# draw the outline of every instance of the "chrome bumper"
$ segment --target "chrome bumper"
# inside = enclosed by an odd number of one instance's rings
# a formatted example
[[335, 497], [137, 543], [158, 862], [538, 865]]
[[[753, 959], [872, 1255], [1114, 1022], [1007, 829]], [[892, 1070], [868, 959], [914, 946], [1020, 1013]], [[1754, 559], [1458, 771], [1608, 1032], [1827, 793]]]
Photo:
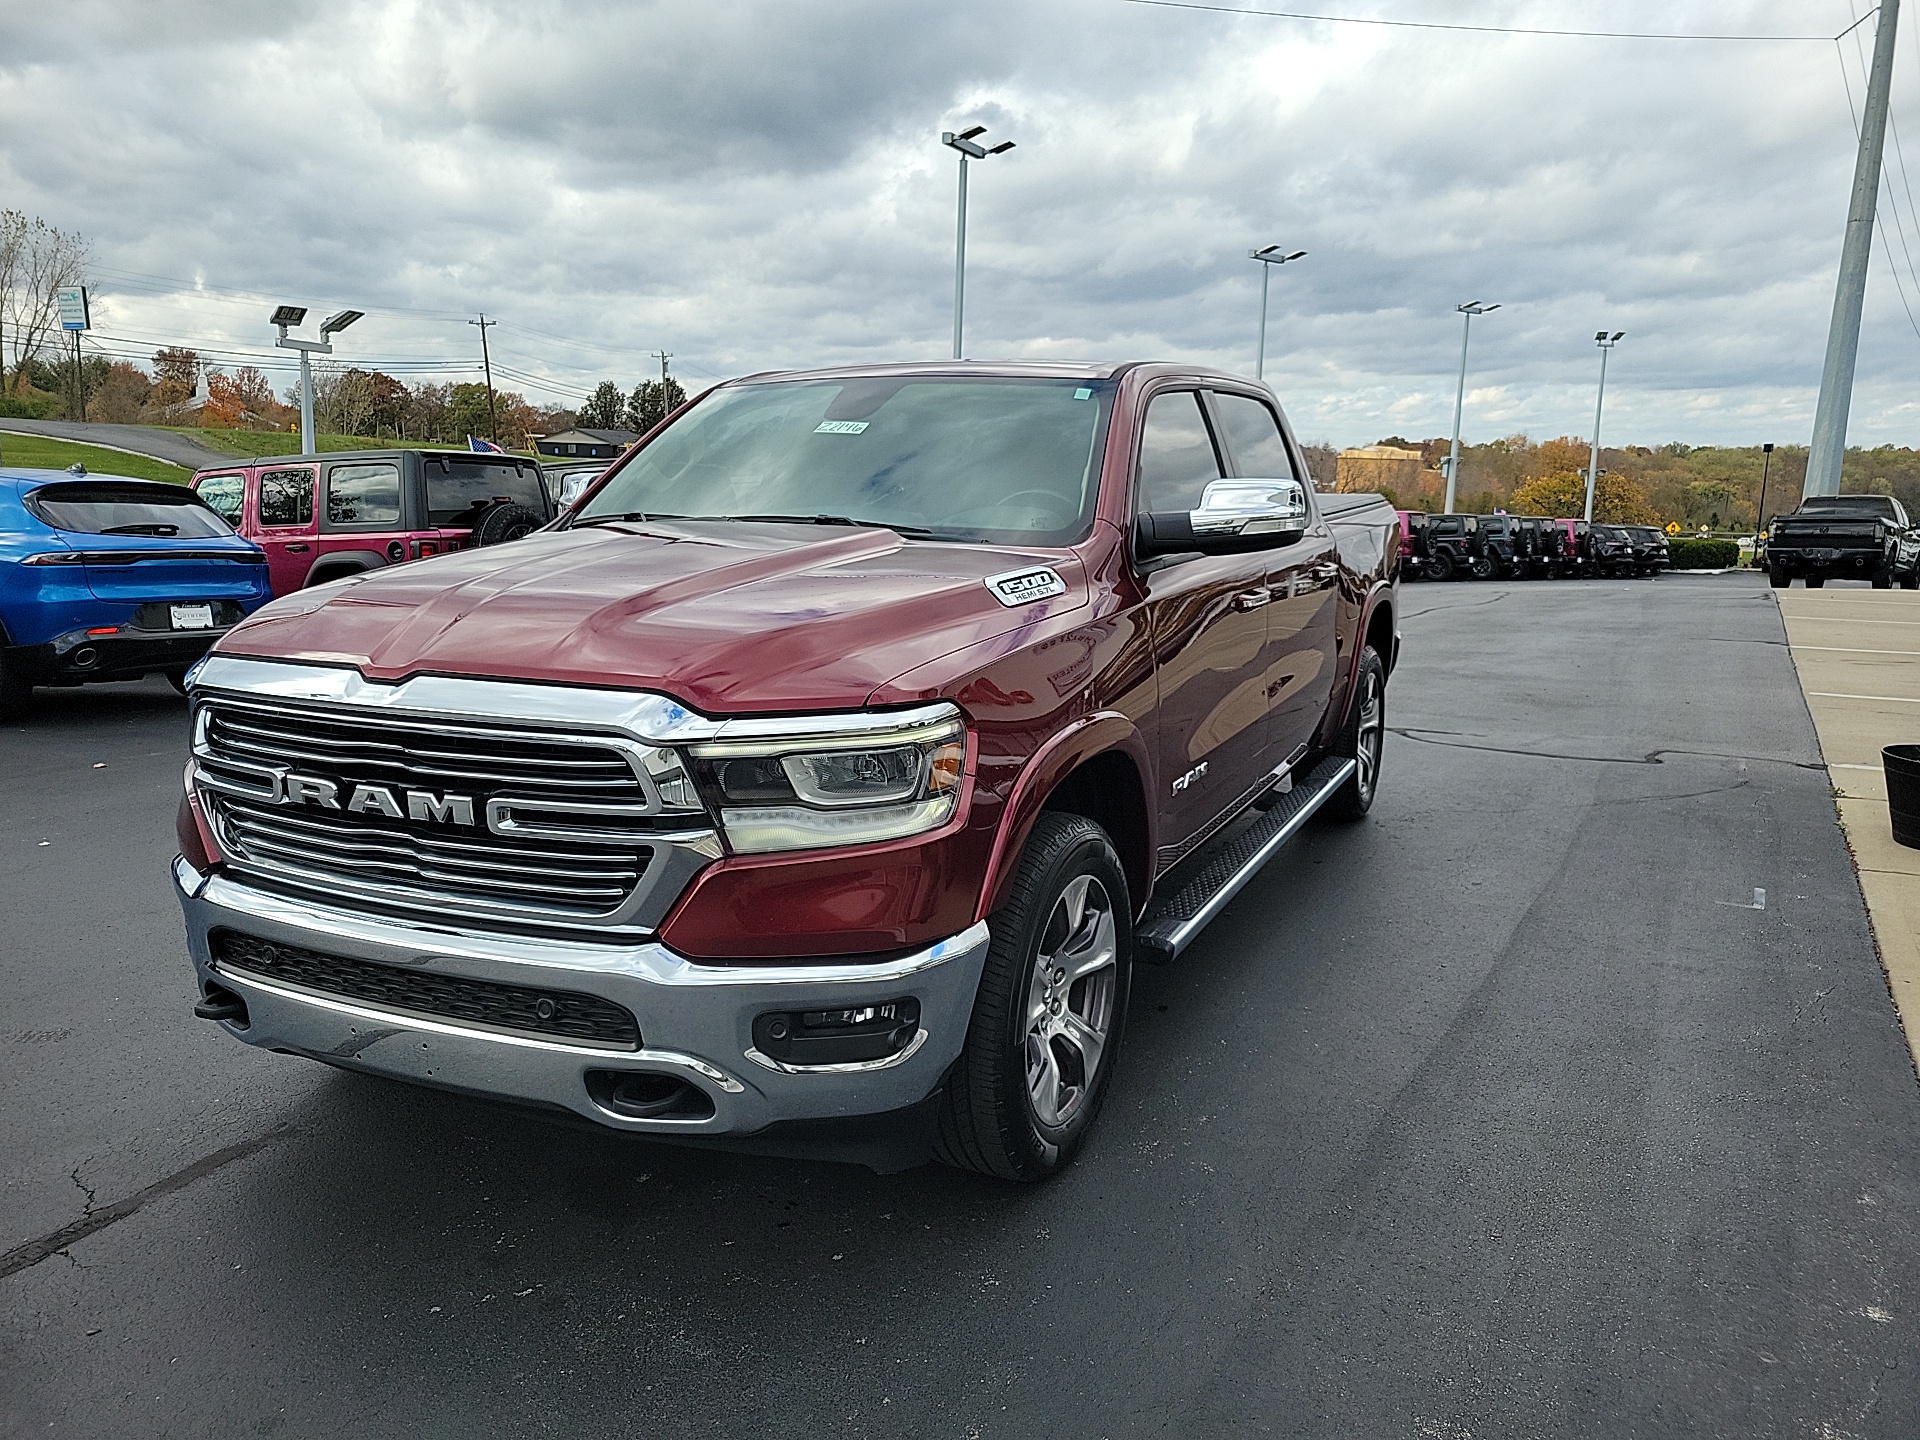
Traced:
[[[611, 1128], [664, 1135], [745, 1136], [787, 1121], [864, 1117], [907, 1108], [929, 1097], [961, 1050], [990, 940], [985, 922], [909, 956], [879, 963], [694, 964], [658, 942], [616, 947], [445, 931], [331, 910], [263, 892], [219, 875], [203, 876], [177, 857], [172, 868], [198, 979], [237, 993], [247, 1004], [247, 1023], [217, 1022], [244, 1043], [402, 1080], [562, 1108]], [[209, 934], [217, 928], [355, 959], [497, 983], [585, 992], [623, 1006], [638, 1019], [645, 1049], [613, 1049], [465, 1026], [272, 983], [218, 968], [210, 952]], [[908, 997], [920, 1000], [920, 1032], [905, 1050], [884, 1060], [817, 1068], [783, 1066], [757, 1053], [752, 1042], [753, 1019], [768, 1010], [838, 1009]], [[596, 1071], [666, 1074], [699, 1088], [713, 1102], [713, 1115], [701, 1118], [632, 1118], [603, 1107], [588, 1091], [586, 1076]]]

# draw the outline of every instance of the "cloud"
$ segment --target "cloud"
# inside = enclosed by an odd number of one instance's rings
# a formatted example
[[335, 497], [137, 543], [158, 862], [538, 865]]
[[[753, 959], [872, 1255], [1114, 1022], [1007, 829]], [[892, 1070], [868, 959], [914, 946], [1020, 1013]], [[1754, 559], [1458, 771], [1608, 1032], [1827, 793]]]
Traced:
[[[1304, 434], [1349, 443], [1450, 427], [1462, 300], [1502, 301], [1473, 331], [1467, 432], [1581, 433], [1591, 427], [1596, 328], [1628, 331], [1610, 366], [1607, 433], [1618, 439], [1803, 440], [1809, 431], [1853, 159], [1853, 127], [1832, 46], [1603, 41], [1308, 24], [1088, 0], [982, 0], [966, 9], [907, 3], [414, 3], [12, 7], [0, 24], [0, 184], [9, 203], [92, 238], [101, 344], [131, 353], [174, 341], [271, 360], [264, 300], [367, 309], [340, 352], [413, 375], [477, 368], [473, 313], [501, 318], [494, 358], [536, 398], [577, 399], [605, 376], [631, 385], [665, 349], [694, 380], [774, 367], [943, 355], [950, 330], [954, 166], [937, 133], [976, 121], [1019, 147], [974, 168], [969, 242], [970, 354], [1182, 358], [1244, 371], [1252, 365], [1260, 277], [1246, 250], [1278, 240], [1311, 254], [1273, 277], [1268, 375]], [[1890, 226], [1871, 277], [1852, 436], [1911, 443], [1920, 330], [1902, 306], [1891, 258], [1920, 317], [1920, 279]], [[1682, 16], [1714, 32], [1838, 32], [1852, 20], [1843, 3], [1730, 3]], [[1560, 0], [1462, 0], [1370, 12], [1504, 24], [1566, 25], [1585, 12]], [[1920, 168], [1919, 47], [1903, 44], [1894, 101]], [[1609, 7], [1610, 24], [1670, 29], [1673, 8], [1646, 0]], [[1920, 214], [1907, 213], [1907, 244], [1920, 262]]]

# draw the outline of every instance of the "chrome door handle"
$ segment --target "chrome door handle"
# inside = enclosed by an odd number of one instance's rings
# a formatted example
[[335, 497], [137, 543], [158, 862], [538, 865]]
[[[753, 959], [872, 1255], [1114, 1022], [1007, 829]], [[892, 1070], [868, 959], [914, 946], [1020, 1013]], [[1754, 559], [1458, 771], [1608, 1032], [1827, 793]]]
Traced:
[[1236, 610], [1249, 611], [1265, 606], [1272, 598], [1271, 590], [1262, 588], [1240, 592], [1233, 597], [1232, 605]]

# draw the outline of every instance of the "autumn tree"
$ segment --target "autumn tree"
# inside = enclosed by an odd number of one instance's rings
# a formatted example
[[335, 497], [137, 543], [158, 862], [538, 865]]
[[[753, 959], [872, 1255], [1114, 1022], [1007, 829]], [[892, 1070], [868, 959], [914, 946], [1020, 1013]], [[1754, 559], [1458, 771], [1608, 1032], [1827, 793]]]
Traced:
[[579, 426], [592, 429], [613, 429], [620, 428], [626, 403], [617, 385], [610, 381], [602, 381], [578, 411]]
[[114, 361], [109, 364], [105, 376], [89, 396], [89, 418], [109, 423], [137, 423], [153, 387], [149, 376], [137, 366], [128, 361]]
[[[1514, 491], [1508, 507], [1516, 513], [1575, 519], [1585, 514], [1585, 479], [1577, 473], [1564, 472], [1529, 481]], [[1659, 520], [1644, 490], [1625, 477], [1603, 473], [1596, 487], [1594, 517], [1596, 521], [1620, 524], [1658, 524]]]
[[182, 403], [191, 398], [198, 386], [201, 360], [196, 351], [182, 347], [167, 347], [156, 352], [154, 357], [153, 386], [150, 403], [157, 406], [168, 406]]

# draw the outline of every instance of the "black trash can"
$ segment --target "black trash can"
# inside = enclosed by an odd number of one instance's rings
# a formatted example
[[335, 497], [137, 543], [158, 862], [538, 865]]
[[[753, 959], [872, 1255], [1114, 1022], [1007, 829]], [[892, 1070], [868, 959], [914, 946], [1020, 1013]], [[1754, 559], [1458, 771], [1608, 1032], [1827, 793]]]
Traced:
[[1883, 763], [1893, 837], [1897, 842], [1910, 847], [1920, 848], [1920, 744], [1903, 744], [1883, 747]]

